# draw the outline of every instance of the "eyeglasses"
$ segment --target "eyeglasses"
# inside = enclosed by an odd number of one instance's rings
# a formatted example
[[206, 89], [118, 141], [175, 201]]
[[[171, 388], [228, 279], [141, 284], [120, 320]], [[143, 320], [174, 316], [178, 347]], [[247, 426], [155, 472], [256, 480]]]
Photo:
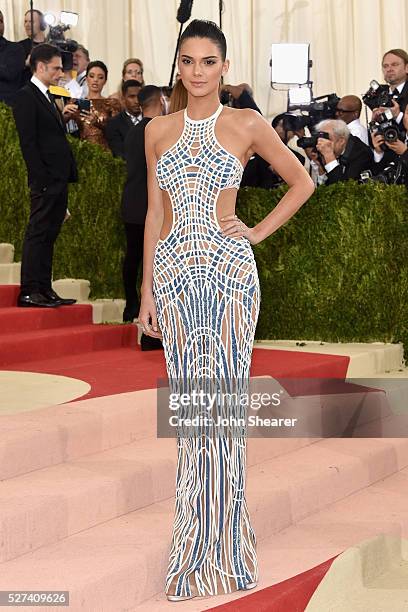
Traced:
[[349, 113], [353, 113], [357, 111], [353, 110], [339, 108], [337, 108], [335, 109], [337, 113], [342, 113], [340, 114]]

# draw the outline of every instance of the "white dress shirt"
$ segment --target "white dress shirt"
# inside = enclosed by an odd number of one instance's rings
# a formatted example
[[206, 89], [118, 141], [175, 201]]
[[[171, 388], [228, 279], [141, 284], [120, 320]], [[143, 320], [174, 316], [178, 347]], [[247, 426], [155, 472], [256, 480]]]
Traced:
[[36, 86], [51, 104], [52, 104], [48, 94], [48, 87], [44, 84], [34, 75], [31, 78], [31, 82]]
[[368, 135], [367, 130], [360, 121], [358, 118], [354, 120], [347, 124], [347, 126], [351, 134], [357, 137], [363, 142], [367, 145], [368, 145]]

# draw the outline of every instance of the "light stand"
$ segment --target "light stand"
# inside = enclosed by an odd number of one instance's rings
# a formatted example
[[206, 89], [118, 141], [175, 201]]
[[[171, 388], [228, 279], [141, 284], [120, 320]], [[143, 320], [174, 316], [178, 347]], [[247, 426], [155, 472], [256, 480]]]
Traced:
[[177, 14], [177, 19], [180, 23], [180, 27], [176, 47], [171, 72], [169, 83], [169, 87], [172, 87], [177, 58], [178, 51], [180, 43], [180, 40], [184, 23], [190, 19], [191, 15], [193, 0], [181, 0], [179, 8]]
[[30, 12], [31, 30], [31, 49], [33, 48], [34, 42], [34, 33], [33, 14], [33, 0], [30, 0]]

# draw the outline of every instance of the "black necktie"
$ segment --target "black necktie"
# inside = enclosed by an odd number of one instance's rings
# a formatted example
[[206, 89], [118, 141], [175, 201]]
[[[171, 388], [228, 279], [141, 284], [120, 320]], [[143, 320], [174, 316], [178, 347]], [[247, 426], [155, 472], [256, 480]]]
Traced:
[[47, 89], [47, 94], [49, 98], [51, 106], [61, 125], [64, 127], [60, 112], [55, 102], [55, 99], [52, 93]]

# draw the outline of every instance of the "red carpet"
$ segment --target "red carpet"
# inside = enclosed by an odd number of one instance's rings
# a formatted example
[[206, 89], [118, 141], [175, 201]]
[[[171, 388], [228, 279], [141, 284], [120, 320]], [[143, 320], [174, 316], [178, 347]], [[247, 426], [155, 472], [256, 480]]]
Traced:
[[327, 561], [309, 570], [298, 575], [252, 594], [220, 606], [208, 609], [208, 612], [303, 612], [307, 605], [313, 594], [329, 569], [336, 556]]
[[[142, 352], [136, 342], [137, 330], [135, 325], [92, 325], [92, 306], [78, 305], [53, 309], [15, 308], [19, 288], [15, 286], [0, 286], [0, 365], [2, 369], [56, 374], [77, 378], [89, 383], [92, 388], [87, 397], [95, 397], [157, 387], [157, 380], [166, 376], [163, 350]], [[348, 357], [289, 351], [266, 350], [256, 348], [253, 352], [251, 376], [271, 375], [275, 378], [345, 378], [349, 361]]]

